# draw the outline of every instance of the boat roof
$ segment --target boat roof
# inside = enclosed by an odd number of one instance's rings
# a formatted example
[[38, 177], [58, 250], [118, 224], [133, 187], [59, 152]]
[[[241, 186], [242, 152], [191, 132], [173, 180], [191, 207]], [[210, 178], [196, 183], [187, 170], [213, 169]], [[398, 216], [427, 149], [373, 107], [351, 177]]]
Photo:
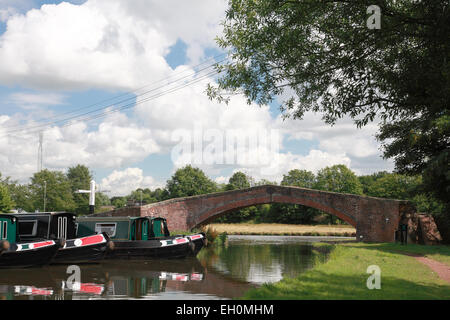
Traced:
[[0, 213], [0, 218], [11, 219], [11, 220], [16, 219], [15, 215], [8, 213]]
[[129, 221], [131, 220], [146, 219], [150, 217], [138, 217], [124, 216], [104, 217], [96, 217], [84, 216], [80, 216], [76, 218], [79, 221], [105, 221], [109, 222], [116, 221]]
[[14, 213], [8, 214], [14, 217], [18, 217], [18, 218], [22, 217], [41, 216], [48, 216], [67, 215], [71, 215], [75, 216], [75, 214], [70, 212], [28, 212], [24, 213]]

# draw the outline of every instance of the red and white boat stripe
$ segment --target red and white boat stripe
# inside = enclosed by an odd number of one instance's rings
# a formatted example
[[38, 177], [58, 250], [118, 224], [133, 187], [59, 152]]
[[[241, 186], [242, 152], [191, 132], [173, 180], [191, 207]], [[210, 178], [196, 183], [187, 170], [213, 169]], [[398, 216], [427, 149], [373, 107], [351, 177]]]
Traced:
[[187, 236], [192, 240], [202, 239], [203, 237], [203, 235], [201, 234], [195, 234], [197, 235]]
[[90, 236], [75, 239], [67, 240], [63, 248], [61, 249], [66, 249], [88, 246], [100, 244], [108, 242], [107, 241], [103, 234], [98, 234]]
[[51, 240], [47, 240], [49, 241], [36, 242], [30, 243], [19, 243], [18, 242], [16, 251], [24, 251], [36, 249], [46, 247], [55, 245], [55, 241]]
[[190, 241], [188, 238], [184, 237], [180, 238], [176, 238], [168, 240], [160, 240], [161, 244], [161, 246], [169, 246], [176, 245], [180, 244], [187, 243]]

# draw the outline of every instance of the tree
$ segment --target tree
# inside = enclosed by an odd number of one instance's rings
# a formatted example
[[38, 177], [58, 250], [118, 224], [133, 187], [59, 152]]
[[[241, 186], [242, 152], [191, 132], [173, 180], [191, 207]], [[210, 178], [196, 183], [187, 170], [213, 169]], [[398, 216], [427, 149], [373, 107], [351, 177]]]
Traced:
[[0, 213], [7, 213], [11, 211], [9, 210], [12, 210], [15, 204], [14, 203], [10, 196], [8, 188], [4, 184], [0, 183]]
[[[256, 206], [251, 206], [246, 208], [235, 210], [217, 219], [217, 222], [234, 223], [242, 222], [251, 219], [254, 215], [257, 210]], [[241, 189], [250, 188], [250, 177], [243, 173], [238, 171], [233, 174], [229, 179], [228, 183], [225, 188], [226, 191], [237, 190]]]
[[319, 170], [316, 177], [317, 181], [315, 185], [315, 189], [316, 189], [334, 192], [355, 194], [359, 195], [363, 194], [362, 186], [357, 177], [351, 170], [344, 165], [336, 165], [324, 168]]
[[[266, 219], [269, 222], [301, 224], [307, 224], [314, 223], [314, 218], [320, 213], [317, 209], [295, 204], [280, 204], [276, 203], [272, 205], [270, 210]], [[287, 186], [293, 186], [307, 188], [313, 188], [315, 184], [316, 180], [314, 173], [306, 170], [293, 169], [288, 172], [288, 174], [284, 175], [280, 185]]]
[[233, 190], [249, 188], [251, 186], [248, 178], [244, 173], [240, 172], [235, 172], [230, 178], [228, 183], [226, 186], [226, 190]]
[[378, 172], [368, 175], [357, 176], [362, 186], [363, 190], [363, 194], [368, 195], [369, 195], [369, 189], [376, 180], [385, 176], [389, 174], [387, 171], [380, 171], [382, 172]]
[[111, 204], [116, 208], [120, 208], [125, 207], [126, 203], [127, 205], [127, 201], [126, 197], [112, 197], [111, 200]]
[[184, 167], [177, 170], [172, 177], [168, 180], [166, 185], [166, 189], [168, 193], [168, 198], [184, 197], [204, 194], [211, 193], [217, 191], [217, 187], [215, 183], [205, 175], [203, 171], [197, 168], [188, 165]]
[[[71, 191], [73, 196], [73, 200], [76, 206], [74, 210], [76, 214], [87, 214], [89, 211], [89, 194], [85, 193], [76, 193], [77, 190], [89, 190], [91, 181], [93, 178], [89, 168], [83, 165], [77, 165], [77, 166], [69, 168], [67, 174], [68, 182], [70, 183]], [[96, 198], [96, 204], [98, 202]]]
[[389, 174], [386, 174], [373, 182], [368, 188], [367, 195], [377, 197], [395, 199], [403, 200], [412, 199], [419, 191], [419, 187], [421, 186], [422, 180], [420, 176], [410, 176], [393, 173]]
[[294, 186], [306, 188], [313, 188], [316, 182], [316, 178], [314, 174], [312, 172], [305, 170], [293, 169], [295, 170], [290, 170], [287, 175], [283, 175], [283, 178], [281, 182], [281, 185], [286, 186]]
[[[318, 171], [316, 177], [317, 181], [315, 185], [315, 189], [334, 192], [355, 194], [359, 195], [363, 194], [363, 189], [361, 184], [357, 176], [348, 168], [344, 165], [336, 165], [324, 168]], [[333, 215], [328, 215], [326, 220], [330, 223], [335, 223], [339, 220]]]
[[52, 171], [45, 169], [33, 175], [30, 186], [31, 196], [34, 210], [29, 210], [32, 211], [38, 210], [43, 212], [44, 208], [44, 200], [45, 202], [45, 211], [74, 211], [76, 207], [76, 203], [74, 201], [71, 185], [69, 180], [63, 172], [57, 171]]
[[17, 181], [13, 180], [10, 177], [2, 178], [1, 172], [0, 174], [0, 185], [2, 184], [7, 187], [10, 197], [16, 208], [20, 211], [24, 210], [25, 211], [29, 211], [33, 209], [33, 206], [30, 197], [30, 191], [28, 185], [20, 185]]
[[[207, 91], [210, 98], [225, 102], [232, 93], [241, 92], [247, 97], [249, 103], [254, 101], [260, 104], [268, 104], [281, 95], [286, 98], [280, 106], [285, 116], [301, 119], [306, 112], [311, 111], [321, 113], [325, 122], [333, 125], [339, 118], [350, 116], [359, 128], [378, 118], [382, 120], [378, 137], [383, 145], [384, 157], [394, 159], [397, 172], [415, 175], [423, 173], [425, 186], [440, 199], [448, 203], [450, 196], [450, 127], [449, 123], [450, 79], [450, 9], [449, 0], [397, 1], [375, 0], [360, 0], [348, 1], [284, 0], [262, 1], [229, 0], [222, 36], [217, 41], [220, 46], [230, 52], [228, 61], [216, 67], [222, 73], [217, 86], [209, 86]], [[376, 5], [380, 10], [381, 28], [373, 28], [367, 23], [373, 16], [367, 9]]]

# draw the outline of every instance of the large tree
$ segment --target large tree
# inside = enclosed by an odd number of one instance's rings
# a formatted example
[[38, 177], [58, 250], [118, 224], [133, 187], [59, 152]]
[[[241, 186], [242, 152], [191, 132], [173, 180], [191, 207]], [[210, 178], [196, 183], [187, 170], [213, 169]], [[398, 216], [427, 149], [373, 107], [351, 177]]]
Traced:
[[242, 172], [237, 171], [229, 179], [229, 181], [225, 188], [227, 190], [233, 190], [249, 188], [251, 187], [250, 180], [248, 176]]
[[33, 211], [39, 210], [40, 211], [44, 211], [44, 203], [45, 205], [45, 211], [72, 211], [76, 208], [76, 204], [74, 201], [71, 185], [69, 180], [63, 172], [57, 171], [52, 171], [45, 169], [33, 175], [30, 186], [30, 190], [33, 203]]
[[73, 196], [73, 199], [76, 205], [75, 212], [77, 214], [85, 214], [89, 213], [89, 194], [85, 193], [76, 193], [77, 190], [90, 190], [90, 183], [93, 178], [89, 168], [83, 165], [76, 165], [78, 166], [68, 168], [67, 177], [71, 187], [71, 191]]
[[[352, 1], [332, 0], [280, 0], [264, 1], [230, 0], [223, 26], [223, 36], [218, 39], [218, 44], [230, 53], [228, 62], [217, 67], [222, 73], [217, 86], [209, 86], [208, 91], [209, 97], [224, 100], [234, 92], [243, 93], [249, 100], [265, 105], [280, 96], [284, 97], [281, 109], [285, 115], [300, 118], [308, 111], [320, 112], [327, 123], [333, 124], [340, 118], [346, 116], [353, 118], [357, 126], [363, 126], [377, 118], [381, 119], [379, 138], [382, 143], [385, 157], [394, 159], [397, 171], [410, 174], [422, 174], [428, 190], [447, 203], [450, 198], [450, 175], [449, 171], [450, 145], [450, 40], [450, 9], [449, 0], [396, 1], [380, 0], [356, 0]], [[381, 22], [379, 26], [371, 23], [379, 17]]]
[[[254, 206], [251, 206], [246, 208], [235, 210], [217, 219], [217, 222], [233, 223], [242, 222], [254, 218], [255, 213], [259, 210]], [[225, 189], [227, 191], [243, 189], [252, 187], [250, 181], [252, 178], [247, 176], [245, 173], [238, 171], [233, 174], [229, 179], [228, 184], [226, 184]]]
[[[267, 219], [271, 222], [301, 224], [306, 224], [315, 223], [314, 218], [320, 213], [317, 209], [295, 204], [280, 204], [276, 203], [271, 206]], [[293, 186], [307, 188], [314, 188], [316, 182], [316, 178], [313, 172], [307, 171], [308, 170], [293, 169], [283, 176], [281, 183], [284, 186]]]
[[166, 185], [166, 189], [168, 193], [167, 198], [173, 198], [191, 196], [205, 194], [217, 191], [217, 186], [214, 181], [207, 177], [203, 171], [198, 168], [195, 168], [189, 165], [184, 167], [177, 170], [172, 177], [168, 180]]
[[10, 212], [11, 208], [12, 210], [14, 206], [15, 205], [9, 193], [7, 186], [1, 183], [0, 184], [0, 213], [5, 213]]

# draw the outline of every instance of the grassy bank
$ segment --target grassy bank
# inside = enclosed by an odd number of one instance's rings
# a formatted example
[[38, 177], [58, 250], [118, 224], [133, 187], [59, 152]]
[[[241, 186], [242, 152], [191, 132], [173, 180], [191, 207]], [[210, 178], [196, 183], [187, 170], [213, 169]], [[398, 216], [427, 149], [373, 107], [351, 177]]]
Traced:
[[[312, 269], [293, 279], [286, 279], [274, 284], [266, 284], [259, 288], [250, 290], [242, 299], [372, 299], [450, 299], [450, 285], [441, 279], [426, 266], [409, 256], [404, 255], [398, 252], [404, 250], [419, 251], [434, 258], [439, 256], [445, 260], [450, 256], [450, 248], [446, 246], [435, 247], [415, 246], [402, 246], [394, 244], [381, 244], [348, 243], [339, 245], [321, 244], [316, 246], [330, 246], [332, 251], [327, 262], [318, 264]], [[381, 289], [369, 290], [366, 285], [368, 277], [367, 268], [372, 265], [378, 265], [381, 270]]]
[[239, 235], [287, 235], [310, 236], [355, 236], [356, 229], [348, 225], [303, 225], [281, 224], [269, 224], [265, 223], [259, 224], [241, 223], [239, 224], [210, 224], [209, 226], [216, 230], [219, 234], [225, 232], [228, 234]]

